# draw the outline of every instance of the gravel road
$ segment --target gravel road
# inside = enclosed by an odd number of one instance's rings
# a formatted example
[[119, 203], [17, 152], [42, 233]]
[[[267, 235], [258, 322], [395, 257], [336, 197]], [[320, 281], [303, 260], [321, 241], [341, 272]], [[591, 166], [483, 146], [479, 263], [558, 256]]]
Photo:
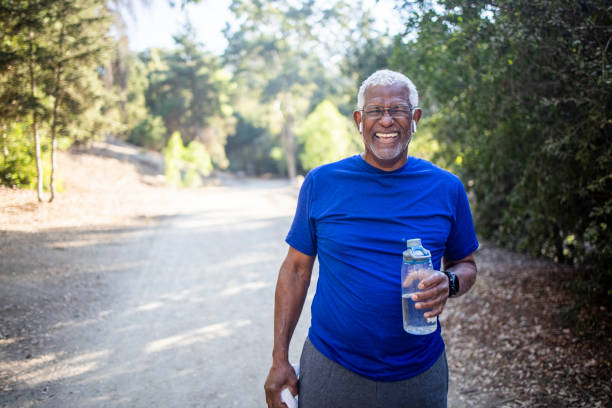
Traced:
[[[60, 229], [30, 234], [2, 231], [3, 252], [0, 258], [0, 407], [265, 407], [263, 384], [270, 363], [274, 288], [277, 271], [287, 249], [284, 239], [293, 215], [297, 190], [286, 181], [250, 180], [227, 187], [217, 187], [195, 190], [180, 197], [184, 201], [177, 213], [138, 220], [125, 227]], [[310, 316], [306, 307], [292, 344], [291, 357], [297, 361]]]

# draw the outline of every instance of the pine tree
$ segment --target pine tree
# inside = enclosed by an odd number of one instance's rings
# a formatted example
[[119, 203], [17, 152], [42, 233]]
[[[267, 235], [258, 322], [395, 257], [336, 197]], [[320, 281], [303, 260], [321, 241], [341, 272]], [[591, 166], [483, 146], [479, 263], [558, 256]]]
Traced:
[[107, 10], [98, 0], [56, 0], [50, 13], [53, 23], [49, 35], [49, 49], [52, 56], [47, 67], [52, 73], [47, 84], [47, 94], [52, 98], [53, 103], [50, 120], [51, 152], [50, 203], [55, 197], [55, 182], [57, 139], [59, 130], [69, 133], [71, 119], [85, 111], [91, 101], [99, 97], [93, 89], [89, 87], [88, 81], [91, 77], [91, 72], [101, 65], [104, 58], [111, 45], [108, 35], [110, 20]]

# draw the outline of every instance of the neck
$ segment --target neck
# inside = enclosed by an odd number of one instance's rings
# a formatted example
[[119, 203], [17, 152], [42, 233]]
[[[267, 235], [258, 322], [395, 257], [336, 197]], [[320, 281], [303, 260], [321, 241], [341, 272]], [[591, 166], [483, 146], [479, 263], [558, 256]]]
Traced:
[[408, 156], [406, 151], [401, 154], [397, 159], [393, 160], [381, 160], [377, 158], [372, 155], [367, 154], [367, 152], [362, 152], [360, 155], [364, 161], [372, 166], [381, 170], [389, 172], [401, 168], [407, 161]]

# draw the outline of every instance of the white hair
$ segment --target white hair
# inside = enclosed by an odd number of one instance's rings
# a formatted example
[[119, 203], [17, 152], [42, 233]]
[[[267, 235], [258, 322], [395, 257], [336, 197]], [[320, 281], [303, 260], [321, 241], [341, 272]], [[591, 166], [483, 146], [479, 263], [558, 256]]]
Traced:
[[364, 96], [366, 89], [372, 86], [382, 85], [386, 86], [398, 83], [405, 85], [409, 91], [409, 99], [410, 103], [413, 108], [418, 106], [418, 92], [412, 81], [407, 77], [401, 73], [385, 69], [376, 71], [363, 81], [359, 89], [357, 103], [357, 109], [363, 109], [364, 100]]

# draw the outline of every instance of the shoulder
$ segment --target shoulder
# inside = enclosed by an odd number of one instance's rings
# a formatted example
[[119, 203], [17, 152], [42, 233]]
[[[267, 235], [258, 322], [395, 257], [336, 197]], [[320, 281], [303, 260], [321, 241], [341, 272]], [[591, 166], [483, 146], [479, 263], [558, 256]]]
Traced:
[[358, 155], [354, 155], [340, 160], [335, 162], [324, 164], [315, 168], [311, 170], [307, 173], [305, 181], [309, 179], [311, 183], [315, 180], [321, 180], [327, 178], [336, 174], [348, 171], [354, 170], [358, 170], [359, 166], [359, 159]]
[[410, 156], [408, 163], [409, 165], [406, 170], [410, 172], [415, 172], [445, 180], [446, 181], [451, 184], [462, 184], [458, 176], [449, 171], [438, 166], [424, 159], [414, 157]]
[[336, 194], [344, 190], [354, 188], [359, 179], [363, 173], [357, 156], [352, 156], [332, 163], [328, 163], [317, 167], [309, 171], [306, 176], [302, 185], [302, 190], [307, 190], [312, 198], [326, 196]]

